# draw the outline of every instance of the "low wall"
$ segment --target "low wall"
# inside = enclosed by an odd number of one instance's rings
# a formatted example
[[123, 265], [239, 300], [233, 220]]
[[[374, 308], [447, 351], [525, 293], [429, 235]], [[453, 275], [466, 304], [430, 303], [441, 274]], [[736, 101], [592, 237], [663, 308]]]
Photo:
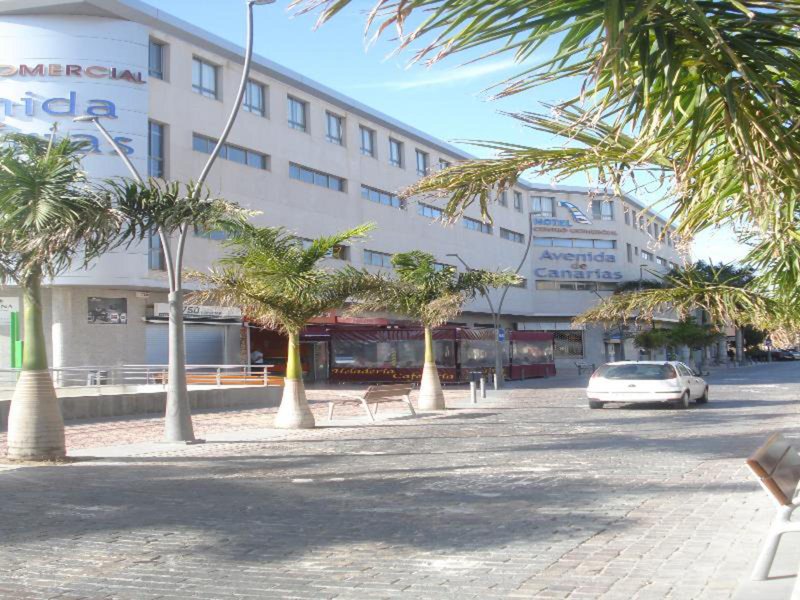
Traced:
[[[62, 412], [65, 420], [69, 420], [142, 414], [165, 414], [166, 391], [154, 391], [152, 392], [115, 393], [84, 395], [72, 395], [60, 397]], [[262, 386], [236, 387], [231, 386], [188, 390], [192, 409], [206, 409], [244, 407], [267, 407], [279, 405], [283, 388], [279, 386], [260, 387]], [[0, 432], [7, 429], [10, 400], [0, 400]]]

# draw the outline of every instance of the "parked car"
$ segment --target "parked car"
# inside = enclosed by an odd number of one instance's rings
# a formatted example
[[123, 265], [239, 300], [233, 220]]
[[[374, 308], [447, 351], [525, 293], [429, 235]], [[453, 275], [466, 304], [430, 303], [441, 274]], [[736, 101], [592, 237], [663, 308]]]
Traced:
[[788, 352], [791, 354], [794, 360], [800, 360], [800, 351], [796, 350], [789, 350]]
[[709, 386], [699, 375], [683, 363], [675, 361], [620, 361], [606, 364], [597, 369], [592, 375], [586, 392], [590, 408], [595, 409], [602, 408], [605, 403], [631, 403], [638, 402], [671, 403], [680, 408], [687, 408], [692, 400], [699, 404], [707, 403]]

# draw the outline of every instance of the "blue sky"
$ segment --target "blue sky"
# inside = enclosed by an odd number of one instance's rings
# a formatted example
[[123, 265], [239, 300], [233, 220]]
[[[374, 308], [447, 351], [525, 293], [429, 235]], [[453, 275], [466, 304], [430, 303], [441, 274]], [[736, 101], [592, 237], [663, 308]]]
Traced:
[[[554, 102], [572, 95], [566, 84], [558, 84], [502, 100], [490, 101], [486, 89], [521, 69], [507, 56], [462, 66], [463, 58], [448, 59], [429, 68], [420, 65], [408, 65], [410, 53], [390, 56], [393, 47], [389, 36], [368, 47], [364, 35], [365, 13], [373, 4], [372, 0], [357, 0], [349, 10], [315, 31], [315, 15], [293, 16], [287, 12], [287, 2], [279, 0], [275, 5], [255, 6], [255, 52], [264, 56], [428, 133], [457, 145], [478, 156], [487, 156], [486, 151], [463, 143], [458, 140], [499, 140], [521, 144], [550, 146], [556, 143], [553, 138], [524, 128], [515, 120], [499, 113], [505, 111], [539, 110], [541, 102]], [[245, 6], [244, 0], [162, 0], [156, 4], [161, 9], [240, 45], [244, 40]], [[694, 245], [696, 258], [728, 261], [741, 258], [743, 250], [726, 231], [715, 235], [702, 234]], [[575, 185], [590, 185], [587, 178], [575, 177], [563, 183]], [[641, 201], [649, 201], [644, 195], [639, 194]]]

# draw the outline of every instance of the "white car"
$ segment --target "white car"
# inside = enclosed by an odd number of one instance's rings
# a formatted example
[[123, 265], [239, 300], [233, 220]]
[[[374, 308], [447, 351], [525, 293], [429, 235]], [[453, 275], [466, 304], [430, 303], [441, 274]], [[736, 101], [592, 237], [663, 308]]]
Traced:
[[693, 399], [697, 404], [708, 403], [708, 385], [700, 376], [683, 363], [674, 361], [622, 361], [605, 364], [592, 373], [586, 393], [589, 401], [589, 407], [593, 409], [602, 408], [604, 404], [613, 402], [622, 403], [673, 403], [680, 408], [687, 408]]

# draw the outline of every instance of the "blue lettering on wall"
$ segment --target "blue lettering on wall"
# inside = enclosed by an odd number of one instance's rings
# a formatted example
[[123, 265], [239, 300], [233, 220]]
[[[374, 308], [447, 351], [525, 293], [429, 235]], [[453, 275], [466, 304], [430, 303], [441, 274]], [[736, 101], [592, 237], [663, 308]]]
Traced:
[[[79, 114], [78, 92], [70, 91], [68, 97], [57, 97], [45, 99], [41, 103], [41, 111], [51, 116], [60, 117], [73, 117]], [[35, 117], [37, 101], [33, 92], [26, 92], [24, 97], [20, 98], [19, 103], [6, 98], [0, 98], [0, 102], [3, 106], [3, 115], [8, 116], [14, 116], [19, 107], [26, 117]], [[90, 99], [83, 114], [114, 119], [118, 118], [115, 103], [106, 99]]]
[[534, 270], [535, 277], [543, 279], [559, 279], [582, 280], [620, 280], [624, 277], [621, 272], [598, 269], [584, 270], [586, 269], [551, 269], [544, 267], [540, 267]]
[[569, 252], [552, 252], [545, 249], [540, 256], [540, 260], [566, 260], [572, 262], [616, 262], [616, 256], [612, 254], [608, 254], [602, 251], [598, 253], [590, 252], [583, 252], [579, 253]]

